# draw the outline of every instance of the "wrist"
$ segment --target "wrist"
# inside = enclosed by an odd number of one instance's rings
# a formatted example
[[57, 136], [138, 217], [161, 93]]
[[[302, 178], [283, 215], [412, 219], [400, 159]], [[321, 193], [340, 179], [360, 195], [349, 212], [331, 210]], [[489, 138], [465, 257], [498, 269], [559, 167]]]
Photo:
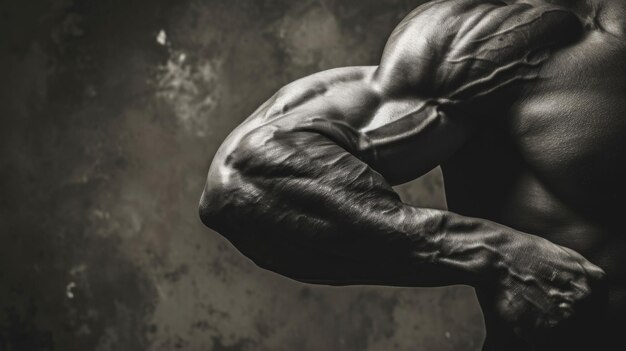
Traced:
[[476, 287], [493, 286], [499, 282], [509, 269], [511, 260], [514, 255], [515, 248], [524, 234], [502, 225], [487, 220], [461, 216], [447, 211], [443, 218], [442, 225], [439, 231], [445, 234], [439, 236], [438, 245], [440, 253], [438, 260], [440, 264], [448, 265], [461, 271], [466, 284]]

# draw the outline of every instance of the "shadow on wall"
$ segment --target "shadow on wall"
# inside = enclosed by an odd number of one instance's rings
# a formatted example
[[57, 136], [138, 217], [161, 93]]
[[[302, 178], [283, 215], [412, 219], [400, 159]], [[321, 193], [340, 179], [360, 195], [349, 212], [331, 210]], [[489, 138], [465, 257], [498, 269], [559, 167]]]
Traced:
[[[257, 268], [219, 236], [203, 227], [197, 217], [197, 203], [211, 157], [228, 132], [282, 85], [313, 72], [339, 66], [375, 64], [394, 25], [421, 1], [371, 0], [289, 1], [285, 0], [181, 1], [100, 1], [51, 0], [0, 5], [1, 92], [0, 97], [0, 175], [2, 196], [0, 200], [0, 350], [425, 350], [478, 350], [483, 336], [481, 315], [470, 288], [410, 289], [375, 287], [333, 288], [300, 284]], [[444, 207], [440, 175], [435, 172], [416, 182], [399, 188], [405, 200], [426, 206]]]

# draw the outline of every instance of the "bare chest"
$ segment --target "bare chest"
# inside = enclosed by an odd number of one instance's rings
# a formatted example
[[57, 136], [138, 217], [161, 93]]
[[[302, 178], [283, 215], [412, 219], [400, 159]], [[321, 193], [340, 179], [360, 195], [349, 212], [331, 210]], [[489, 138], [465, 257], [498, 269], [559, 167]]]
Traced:
[[556, 194], [575, 207], [607, 208], [626, 195], [626, 188], [623, 181], [626, 176], [626, 50], [623, 44], [612, 38], [607, 40], [599, 34], [591, 33], [584, 41], [557, 53], [542, 69], [539, 80], [535, 81], [516, 105], [510, 111], [507, 122], [508, 131], [522, 158], [534, 175], [541, 179]]

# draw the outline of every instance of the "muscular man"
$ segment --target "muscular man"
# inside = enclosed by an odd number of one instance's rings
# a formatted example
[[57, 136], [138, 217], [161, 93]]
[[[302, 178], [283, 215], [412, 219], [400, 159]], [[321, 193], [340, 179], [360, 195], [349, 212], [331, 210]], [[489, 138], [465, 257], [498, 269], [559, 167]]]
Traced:
[[[619, 350], [620, 332], [626, 329], [626, 237], [623, 229], [626, 191], [626, 1], [618, 0], [439, 0], [419, 7], [407, 16], [391, 34], [379, 66], [339, 68], [308, 76], [282, 88], [229, 136], [214, 157], [199, 208], [203, 223], [221, 233], [258, 265], [300, 281], [327, 284], [381, 284], [403, 286], [428, 286], [470, 284], [476, 288], [487, 326], [486, 350]], [[443, 169], [450, 211], [418, 208], [402, 203], [391, 187], [418, 177], [439, 164]]]

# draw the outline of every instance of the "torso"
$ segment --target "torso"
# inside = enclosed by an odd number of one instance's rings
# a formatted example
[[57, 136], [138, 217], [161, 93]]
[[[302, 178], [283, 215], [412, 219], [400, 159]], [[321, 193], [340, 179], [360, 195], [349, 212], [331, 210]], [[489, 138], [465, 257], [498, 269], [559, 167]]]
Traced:
[[[521, 97], [512, 107], [479, 128], [471, 140], [443, 167], [449, 208], [457, 213], [489, 219], [529, 233], [542, 236], [556, 243], [576, 250], [608, 272], [610, 288], [607, 320], [614, 327], [624, 328], [626, 309], [626, 238], [623, 228], [624, 199], [626, 195], [626, 74], [626, 39], [619, 30], [618, 23], [613, 22], [599, 23], [602, 28], [589, 29], [578, 42], [553, 54], [542, 66], [539, 79], [524, 87]], [[617, 6], [598, 18], [626, 16], [625, 5]], [[595, 318], [590, 318], [589, 328], [603, 329], [608, 328]]]

